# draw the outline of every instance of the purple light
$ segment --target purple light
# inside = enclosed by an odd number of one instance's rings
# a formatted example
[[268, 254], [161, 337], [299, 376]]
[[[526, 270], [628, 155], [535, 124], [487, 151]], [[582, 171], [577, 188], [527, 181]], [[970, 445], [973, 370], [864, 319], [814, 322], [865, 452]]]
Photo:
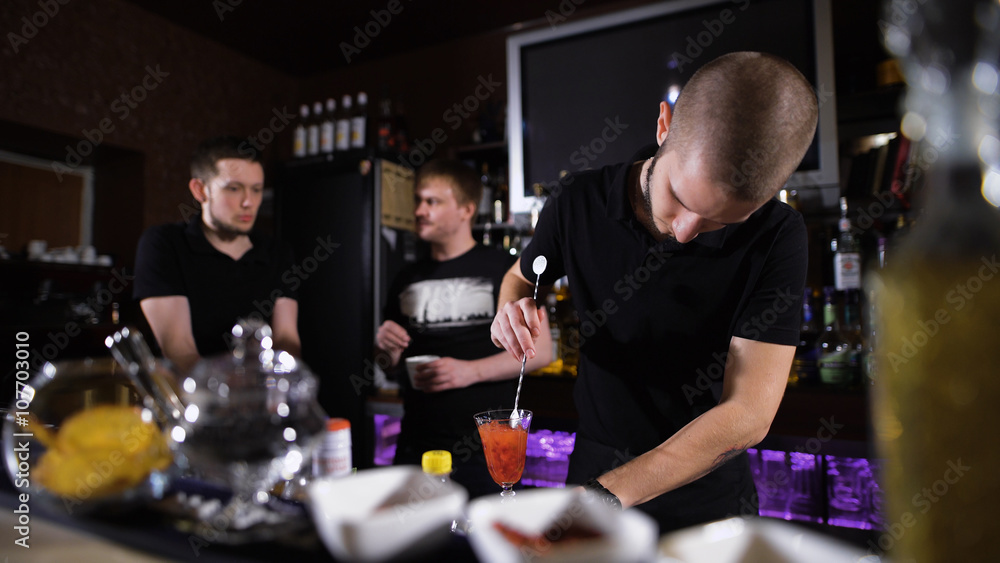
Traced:
[[375, 433], [374, 462], [375, 466], [382, 466], [391, 465], [395, 455], [397, 438], [400, 431], [400, 417], [384, 414], [373, 414]]
[[575, 442], [575, 433], [538, 429], [530, 433], [528, 437], [526, 462], [522, 481], [523, 485], [539, 487], [565, 487], [568, 468], [569, 456], [572, 452]]
[[881, 517], [874, 514], [882, 504], [876, 498], [878, 487], [871, 465], [867, 459], [832, 456], [825, 456], [827, 477], [829, 523], [833, 525], [863, 529], [873, 529], [873, 524]]

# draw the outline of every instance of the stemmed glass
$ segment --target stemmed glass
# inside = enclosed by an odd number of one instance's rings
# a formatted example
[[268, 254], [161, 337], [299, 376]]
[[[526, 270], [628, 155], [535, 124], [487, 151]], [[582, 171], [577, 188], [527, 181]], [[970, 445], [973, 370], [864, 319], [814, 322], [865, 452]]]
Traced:
[[515, 493], [511, 487], [521, 478], [525, 464], [528, 433], [533, 414], [530, 410], [518, 409], [515, 417], [510, 416], [516, 413], [509, 410], [495, 410], [478, 413], [474, 417], [482, 442], [489, 472], [494, 481], [502, 487], [500, 495], [503, 500], [513, 499]]

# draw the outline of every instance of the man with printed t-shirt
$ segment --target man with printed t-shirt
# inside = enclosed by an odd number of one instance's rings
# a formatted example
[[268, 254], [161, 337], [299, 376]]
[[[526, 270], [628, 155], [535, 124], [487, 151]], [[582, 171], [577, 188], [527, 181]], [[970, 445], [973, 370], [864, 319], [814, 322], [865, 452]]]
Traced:
[[[514, 258], [498, 250], [479, 245], [472, 236], [472, 225], [483, 188], [479, 178], [471, 168], [456, 160], [442, 159], [429, 162], [418, 171], [415, 187], [417, 237], [429, 244], [430, 256], [404, 268], [390, 286], [383, 323], [375, 336], [380, 365], [401, 367], [406, 356], [435, 355], [442, 358], [418, 366], [412, 386], [404, 373], [399, 378], [405, 407], [394, 463], [420, 465], [423, 452], [436, 449], [451, 451], [455, 469], [451, 478], [468, 489], [471, 497], [498, 491], [489, 475], [472, 415], [485, 410], [513, 407], [520, 364], [505, 353], [497, 352], [490, 341], [490, 324], [494, 317], [501, 280]], [[527, 372], [549, 364], [551, 344], [546, 329], [543, 350], [547, 351], [527, 363]], [[547, 316], [540, 310], [535, 319], [547, 326]]]

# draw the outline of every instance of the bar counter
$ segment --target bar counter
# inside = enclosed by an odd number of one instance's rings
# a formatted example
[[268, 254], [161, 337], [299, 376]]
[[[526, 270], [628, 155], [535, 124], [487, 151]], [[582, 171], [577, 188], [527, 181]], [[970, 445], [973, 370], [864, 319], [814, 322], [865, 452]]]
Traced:
[[[72, 516], [37, 502], [29, 503], [30, 529], [27, 550], [13, 543], [21, 535], [14, 529], [19, 515], [14, 513], [20, 504], [8, 480], [4, 477], [0, 493], [0, 525], [5, 532], [1, 535], [5, 539], [2, 552], [9, 555], [12, 562], [89, 561], [93, 560], [150, 563], [170, 561], [194, 561], [218, 563], [289, 561], [302, 562], [327, 562], [336, 561], [319, 539], [314, 530], [310, 529], [286, 541], [259, 542], [242, 545], [214, 544], [175, 528], [162, 514], [150, 509], [140, 508], [116, 515]], [[408, 561], [419, 563], [440, 561], [473, 562], [477, 560], [466, 538], [454, 534], [445, 545]]]

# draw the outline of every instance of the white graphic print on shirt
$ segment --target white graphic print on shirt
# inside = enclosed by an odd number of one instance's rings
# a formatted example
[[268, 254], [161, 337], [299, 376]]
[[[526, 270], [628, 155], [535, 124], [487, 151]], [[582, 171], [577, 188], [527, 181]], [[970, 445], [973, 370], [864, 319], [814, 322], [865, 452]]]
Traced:
[[493, 287], [491, 281], [486, 278], [461, 277], [421, 281], [411, 284], [400, 295], [401, 312], [410, 319], [411, 324], [432, 329], [479, 325], [491, 323], [495, 315], [495, 304], [493, 300]]

